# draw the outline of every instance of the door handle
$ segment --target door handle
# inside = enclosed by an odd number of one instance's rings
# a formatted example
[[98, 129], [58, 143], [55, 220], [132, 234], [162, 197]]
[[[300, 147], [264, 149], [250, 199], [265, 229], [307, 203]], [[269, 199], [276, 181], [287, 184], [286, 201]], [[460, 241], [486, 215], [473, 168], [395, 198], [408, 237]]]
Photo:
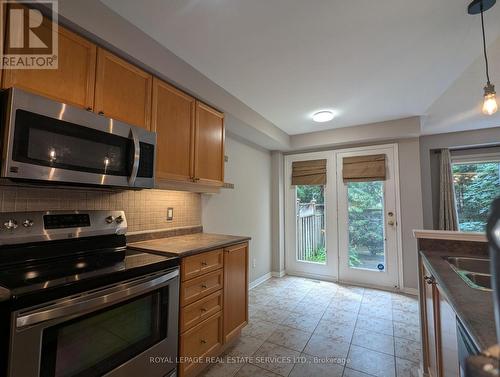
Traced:
[[134, 186], [137, 177], [139, 165], [140, 155], [140, 144], [138, 135], [136, 130], [132, 127], [130, 130], [130, 133], [132, 137], [133, 143], [133, 156], [134, 160], [133, 161], [132, 170], [128, 180], [129, 184], [129, 186]]

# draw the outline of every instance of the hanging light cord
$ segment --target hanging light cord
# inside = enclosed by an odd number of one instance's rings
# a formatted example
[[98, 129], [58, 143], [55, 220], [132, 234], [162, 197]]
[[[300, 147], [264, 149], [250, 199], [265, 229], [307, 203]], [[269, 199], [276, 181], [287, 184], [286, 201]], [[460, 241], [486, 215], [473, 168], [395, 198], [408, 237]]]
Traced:
[[481, 1], [481, 13], [480, 11], [481, 17], [482, 33], [483, 45], [483, 49], [485, 61], [486, 72], [487, 84], [490, 85], [490, 81], [488, 64], [488, 60], [486, 48], [485, 33], [484, 23], [483, 14], [483, 5]]

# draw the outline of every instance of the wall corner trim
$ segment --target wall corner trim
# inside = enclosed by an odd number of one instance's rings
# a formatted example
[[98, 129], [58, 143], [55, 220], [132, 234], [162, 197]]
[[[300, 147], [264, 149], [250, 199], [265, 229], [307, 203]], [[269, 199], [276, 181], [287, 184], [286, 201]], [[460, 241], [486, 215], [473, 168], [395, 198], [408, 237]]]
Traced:
[[254, 288], [263, 283], [272, 277], [272, 276], [271, 272], [269, 272], [265, 274], [256, 279], [249, 283], [249, 290], [253, 289]]

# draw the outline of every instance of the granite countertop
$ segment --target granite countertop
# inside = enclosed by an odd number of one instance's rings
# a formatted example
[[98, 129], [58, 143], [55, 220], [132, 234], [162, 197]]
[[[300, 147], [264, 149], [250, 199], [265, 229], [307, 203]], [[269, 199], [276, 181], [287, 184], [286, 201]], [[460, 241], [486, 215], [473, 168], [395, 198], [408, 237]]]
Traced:
[[435, 278], [438, 285], [443, 291], [457, 315], [460, 321], [468, 332], [478, 349], [483, 350], [497, 343], [492, 292], [479, 290], [469, 287], [461, 277], [453, 270], [448, 262], [442, 257], [451, 255], [455, 256], [487, 257], [487, 255], [462, 251], [420, 251], [425, 264]]
[[194, 233], [185, 235], [163, 238], [154, 239], [140, 242], [135, 242], [128, 244], [129, 247], [135, 249], [148, 252], [152, 252], [172, 254], [181, 257], [192, 255], [218, 248], [232, 245], [250, 240], [250, 237], [244, 236], [239, 236], [205, 233]]

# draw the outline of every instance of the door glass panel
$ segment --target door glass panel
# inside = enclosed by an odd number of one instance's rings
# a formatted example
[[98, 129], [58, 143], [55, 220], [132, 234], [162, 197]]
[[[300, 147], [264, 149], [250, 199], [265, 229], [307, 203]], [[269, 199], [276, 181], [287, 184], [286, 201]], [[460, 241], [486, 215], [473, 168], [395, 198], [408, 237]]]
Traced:
[[324, 189], [324, 185], [296, 185], [296, 205], [297, 253], [296, 257], [298, 261], [326, 264], [325, 229], [325, 212]]
[[385, 256], [384, 204], [384, 185], [383, 181], [372, 181], [368, 182], [351, 182], [347, 183], [348, 213], [349, 251], [349, 267], [383, 271], [386, 265]]

